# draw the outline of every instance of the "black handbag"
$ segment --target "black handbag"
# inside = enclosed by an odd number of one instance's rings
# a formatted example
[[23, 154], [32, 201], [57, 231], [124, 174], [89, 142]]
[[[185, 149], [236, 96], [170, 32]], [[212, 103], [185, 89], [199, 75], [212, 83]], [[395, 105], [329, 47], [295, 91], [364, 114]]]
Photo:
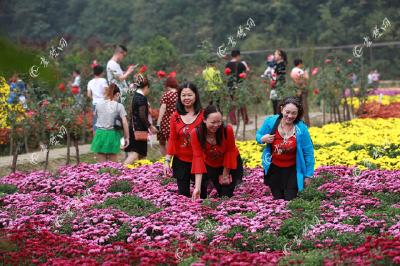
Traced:
[[123, 130], [123, 125], [122, 120], [119, 114], [115, 117], [114, 122], [114, 129], [117, 130]]
[[[270, 133], [268, 134], [272, 135], [275, 134], [276, 131], [283, 116], [282, 115], [281, 113], [276, 121], [273, 126]], [[269, 179], [268, 174], [267, 172], [266, 174], [264, 170], [264, 182], [265, 185], [269, 185]], [[267, 146], [269, 145], [271, 149], [271, 157], [272, 155], [272, 145], [273, 144], [269, 143], [265, 146]]]

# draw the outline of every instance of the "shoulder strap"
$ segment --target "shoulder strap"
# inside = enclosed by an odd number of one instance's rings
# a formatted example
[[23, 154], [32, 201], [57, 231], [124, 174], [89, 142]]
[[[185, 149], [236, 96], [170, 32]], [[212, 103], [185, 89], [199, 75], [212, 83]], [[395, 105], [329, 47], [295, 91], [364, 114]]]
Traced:
[[[272, 135], [275, 134], [276, 131], [282, 118], [282, 115], [279, 115], [279, 116], [275, 123], [274, 122], [274, 126], [272, 128], [271, 132], [268, 134]], [[270, 150], [271, 148], [271, 153], [272, 155], [272, 144], [269, 143], [266, 145], [271, 147]]]
[[279, 116], [275, 123], [274, 124], [270, 133], [272, 135], [273, 133], [274, 135], [276, 131], [278, 126], [279, 126], [279, 124], [282, 118], [282, 115], [279, 115]]

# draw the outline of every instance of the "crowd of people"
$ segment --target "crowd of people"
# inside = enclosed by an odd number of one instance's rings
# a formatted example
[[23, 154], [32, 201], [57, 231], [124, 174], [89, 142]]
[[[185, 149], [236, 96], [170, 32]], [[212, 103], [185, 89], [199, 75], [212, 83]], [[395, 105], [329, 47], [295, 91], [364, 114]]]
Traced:
[[[107, 81], [102, 77], [104, 69], [100, 66], [93, 66], [94, 77], [88, 84], [88, 96], [92, 98], [94, 114], [94, 138], [90, 149], [97, 154], [98, 161], [117, 160], [117, 154], [122, 150], [126, 153], [124, 164], [130, 164], [139, 159], [146, 157], [149, 134], [157, 135], [161, 153], [165, 157], [164, 176], [176, 178], [179, 194], [196, 199], [203, 199], [207, 198], [211, 188], [215, 188], [219, 197], [232, 197], [236, 188], [243, 180], [243, 162], [236, 144], [232, 125], [223, 123], [223, 116], [219, 108], [220, 100], [214, 92], [224, 86], [219, 72], [214, 65], [215, 61], [210, 59], [203, 73], [209, 98], [206, 107], [202, 106], [198, 87], [190, 82], [185, 82], [179, 86], [175, 77], [168, 77], [165, 82], [165, 88], [161, 98], [159, 115], [155, 126], [150, 116], [148, 96], [152, 86], [146, 76], [136, 81], [133, 94], [127, 93], [129, 86], [126, 79], [134, 72], [136, 66], [132, 65], [124, 72], [119, 64], [127, 54], [127, 49], [123, 46], [118, 46], [107, 64]], [[292, 200], [314, 174], [314, 160], [313, 145], [306, 125], [302, 120], [303, 110], [300, 95], [281, 99], [276, 92], [285, 82], [287, 59], [286, 53], [278, 49], [268, 63], [268, 68], [264, 74], [271, 76], [271, 98], [274, 108], [274, 115], [268, 117], [261, 128], [257, 131], [256, 141], [266, 146], [261, 158], [264, 171], [264, 183], [269, 186], [275, 199]], [[225, 68], [232, 74], [226, 86], [233, 101], [237, 86], [243, 79], [245, 74], [250, 71], [248, 64], [240, 59], [240, 51], [235, 50]], [[301, 92], [307, 77], [300, 60], [295, 61], [295, 72], [300, 75], [291, 75]], [[238, 106], [244, 122], [249, 123], [246, 106]], [[232, 124], [236, 124], [236, 110], [232, 108], [228, 115]], [[127, 111], [122, 103], [127, 100], [130, 104]], [[191, 194], [191, 185], [195, 186]]]
[[[191, 82], [185, 82], [179, 86], [175, 76], [170, 76], [166, 79], [160, 103], [159, 115], [155, 126], [150, 115], [148, 98], [151, 88], [150, 80], [145, 76], [136, 79], [134, 85], [127, 83], [128, 79], [135, 71], [136, 65], [130, 65], [124, 72], [120, 65], [127, 54], [127, 48], [118, 44], [105, 69], [96, 63], [92, 65], [93, 77], [87, 84], [87, 96], [91, 99], [94, 117], [93, 122], [93, 139], [90, 150], [96, 153], [97, 162], [118, 161], [118, 155], [122, 149], [125, 153], [124, 164], [130, 164], [147, 156], [149, 134], [157, 135], [162, 156], [165, 156], [164, 176], [176, 178], [179, 194], [194, 198], [206, 199], [211, 188], [215, 188], [219, 197], [232, 197], [237, 185], [243, 182], [243, 162], [236, 144], [232, 125], [237, 124], [236, 109], [234, 104], [227, 115], [231, 124], [224, 124], [217, 91], [226, 88], [232, 101], [235, 101], [235, 92], [250, 70], [249, 65], [241, 59], [240, 50], [232, 50], [231, 59], [226, 65], [225, 74], [229, 74], [229, 81], [225, 85], [213, 59], [209, 59], [202, 74], [206, 83], [204, 90], [207, 95], [207, 106], [201, 105], [199, 88]], [[304, 112], [302, 102], [308, 76], [301, 59], [294, 60], [294, 67], [290, 74], [298, 91], [297, 95], [283, 99], [279, 92], [286, 81], [287, 55], [283, 50], [276, 50], [274, 54], [267, 57], [267, 68], [261, 77], [270, 79], [269, 93], [274, 115], [267, 117], [262, 126], [256, 133], [257, 142], [266, 146], [262, 155], [262, 165], [264, 169], [264, 184], [270, 186], [274, 199], [292, 200], [314, 174], [314, 160], [313, 145], [306, 125], [302, 119]], [[15, 75], [10, 83], [11, 97], [25, 103], [25, 84]], [[81, 79], [79, 70], [74, 70], [69, 86], [76, 91], [75, 95], [78, 101], [82, 101], [81, 88]], [[245, 106], [237, 106], [244, 122], [251, 123]], [[195, 185], [191, 194], [191, 184]]]

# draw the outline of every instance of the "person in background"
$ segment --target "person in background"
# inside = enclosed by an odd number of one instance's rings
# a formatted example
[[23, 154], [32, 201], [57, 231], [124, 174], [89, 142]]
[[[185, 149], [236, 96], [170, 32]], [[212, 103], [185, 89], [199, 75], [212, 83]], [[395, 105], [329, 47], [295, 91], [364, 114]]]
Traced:
[[137, 84], [137, 89], [134, 93], [132, 101], [130, 120], [130, 124], [129, 128], [130, 136], [129, 146], [125, 148], [125, 152], [128, 152], [128, 155], [123, 164], [131, 164], [135, 161], [139, 159], [143, 158], [147, 156], [147, 140], [139, 140], [135, 139], [134, 131], [149, 131], [154, 134], [157, 134], [157, 129], [151, 123], [149, 117], [149, 104], [146, 96], [150, 93], [150, 84], [147, 78], [143, 77]]
[[[249, 68], [247, 64], [242, 62], [239, 50], [232, 50], [231, 54], [232, 60], [226, 64], [226, 68], [229, 68], [231, 72], [231, 77], [228, 82], [228, 90], [231, 96], [232, 101], [234, 102], [235, 85], [241, 82], [240, 74], [248, 72]], [[249, 124], [250, 122], [247, 112], [247, 109], [244, 105], [238, 108], [245, 124]], [[229, 112], [229, 117], [232, 124], [235, 125], [237, 124], [236, 112], [236, 108], [234, 104]]]
[[374, 89], [378, 89], [379, 85], [380, 75], [377, 69], [376, 68], [372, 74], [372, 81], [373, 87]]
[[294, 67], [291, 72], [290, 76], [293, 81], [295, 85], [297, 90], [296, 94], [299, 98], [301, 103], [302, 102], [302, 98], [306, 91], [305, 91], [309, 77], [309, 76], [308, 72], [304, 70], [304, 65], [302, 59], [295, 59], [294, 62]]
[[374, 87], [373, 86], [373, 70], [370, 70], [370, 71], [367, 77], [368, 81], [367, 82], [367, 86], [370, 88]]
[[[100, 65], [96, 65], [93, 69], [94, 78], [88, 82], [87, 89], [87, 95], [92, 101], [93, 111], [94, 113], [96, 105], [100, 102], [104, 100], [104, 96], [106, 89], [108, 86], [107, 81], [103, 77], [104, 68]], [[93, 132], [95, 135], [96, 127], [97, 117], [95, 114], [93, 117]]]
[[219, 71], [215, 65], [216, 60], [213, 58], [211, 58], [207, 60], [207, 65], [205, 69], [203, 70], [202, 75], [204, 79], [206, 82], [205, 91], [208, 97], [210, 105], [214, 103], [215, 101], [218, 106], [219, 106], [220, 101], [218, 93], [223, 84], [220, 71]]
[[126, 81], [130, 74], [132, 74], [136, 66], [130, 65], [125, 73], [121, 68], [120, 64], [126, 56], [128, 51], [126, 47], [122, 45], [118, 45], [115, 49], [112, 58], [108, 62], [106, 68], [107, 75], [107, 79], [109, 84], [113, 83], [120, 87], [122, 91], [122, 95], [121, 99], [122, 103], [126, 97], [126, 94], [128, 90], [128, 86]]
[[10, 88], [10, 92], [8, 100], [9, 103], [15, 103], [19, 101], [22, 105], [24, 109], [28, 109], [27, 102], [26, 104], [27, 89], [25, 83], [20, 79], [18, 74], [14, 74], [10, 80], [9, 84]]
[[129, 134], [127, 118], [127, 114], [123, 105], [118, 102], [120, 95], [120, 90], [116, 84], [112, 84], [106, 89], [105, 96], [105, 100], [96, 104], [95, 112], [97, 117], [96, 127], [97, 129], [91, 147], [91, 151], [97, 153], [97, 162], [112, 161], [117, 162], [117, 156], [120, 151], [121, 140], [120, 142], [121, 134], [119, 131], [114, 128], [116, 117], [121, 117], [124, 135], [124, 147], [129, 146]]
[[160, 147], [160, 151], [163, 157], [166, 155], [166, 143], [169, 137], [170, 131], [170, 118], [172, 113], [176, 111], [176, 105], [178, 98], [178, 85], [177, 80], [173, 77], [168, 77], [165, 83], [165, 87], [166, 89], [163, 94], [161, 98], [160, 103], [161, 104], [158, 118], [157, 122], [156, 127], [158, 131], [157, 138], [159, 141]]
[[269, 82], [267, 90], [267, 95], [269, 95], [269, 99], [271, 100], [273, 110], [273, 114], [277, 114], [278, 112], [278, 102], [279, 104], [278, 96], [276, 90], [276, 76], [275, 71], [276, 63], [275, 58], [273, 54], [271, 54], [267, 56], [267, 67], [262, 76], [261, 74], [261, 77], [269, 80]]
[[222, 119], [222, 115], [217, 106], [213, 105], [208, 105], [204, 111], [202, 123], [196, 128], [192, 130], [191, 135], [193, 153], [192, 168], [191, 172], [195, 175], [196, 184], [203, 184], [203, 187], [196, 187], [193, 195], [193, 199], [201, 198], [203, 199], [207, 197], [207, 185], [209, 180], [212, 181], [218, 193], [219, 197], [227, 196], [232, 198], [235, 187], [242, 178], [243, 174], [243, 162], [235, 143], [235, 139], [233, 129], [231, 125], [224, 126]]
[[276, 84], [275, 86], [277, 95], [278, 95], [277, 99], [280, 100], [282, 99], [282, 93], [283, 87], [286, 81], [286, 72], [287, 60], [287, 56], [285, 52], [279, 49], [277, 49], [274, 54], [274, 57], [276, 61], [274, 72], [276, 75]]
[[311, 124], [310, 123], [308, 108], [308, 92], [307, 87], [309, 78], [309, 74], [307, 70], [304, 70], [304, 67], [302, 59], [295, 59], [294, 62], [294, 67], [291, 72], [290, 76], [294, 83], [297, 90], [296, 95], [299, 99], [299, 100], [303, 107], [304, 113], [304, 120], [307, 125]]
[[72, 83], [72, 87], [76, 87], [80, 88], [81, 80], [80, 71], [76, 69], [72, 72], [73, 81]]
[[[195, 178], [191, 172], [193, 156], [190, 133], [195, 128], [203, 121], [203, 115], [198, 88], [193, 83], [185, 82], [180, 88], [178, 92], [177, 111], [171, 115], [170, 124], [170, 135], [168, 140], [167, 151], [164, 167], [164, 175], [169, 177], [172, 173], [177, 180], [179, 194], [190, 197], [190, 180]], [[196, 179], [195, 184], [196, 189], [200, 187], [201, 179]], [[171, 171], [170, 163], [173, 155], [172, 172]]]
[[270, 187], [274, 199], [292, 200], [296, 197], [298, 192], [303, 190], [304, 186], [310, 182], [310, 178], [314, 175], [314, 167], [315, 161], [313, 144], [307, 126], [301, 119], [303, 112], [302, 106], [297, 97], [289, 97], [284, 99], [280, 107], [280, 113], [266, 118], [262, 126], [256, 133], [256, 141], [260, 144], [267, 144], [262, 154], [262, 165], [264, 169], [264, 183]]

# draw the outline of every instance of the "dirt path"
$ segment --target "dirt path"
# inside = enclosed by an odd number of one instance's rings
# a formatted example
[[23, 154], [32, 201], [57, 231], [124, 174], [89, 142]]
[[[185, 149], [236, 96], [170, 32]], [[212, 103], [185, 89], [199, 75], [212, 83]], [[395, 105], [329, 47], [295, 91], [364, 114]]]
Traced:
[[[44, 153], [40, 151], [36, 151], [36, 152], [18, 155], [17, 165], [28, 164], [30, 163], [34, 165], [41, 162], [45, 162], [45, 157]], [[67, 152], [67, 147], [61, 148], [51, 148], [49, 155], [50, 160], [65, 159]], [[253, 139], [255, 134], [256, 126], [254, 121], [254, 117], [250, 117], [253, 123], [246, 125], [246, 139]], [[0, 167], [7, 167], [11, 166], [12, 162], [12, 156], [4, 156], [0, 158]], [[79, 145], [79, 151], [80, 155], [82, 155], [90, 153], [90, 144]], [[310, 113], [310, 119], [316, 119], [322, 117], [322, 113], [318, 112], [314, 113]], [[260, 128], [266, 117], [265, 115], [258, 118], [257, 125], [257, 129]], [[241, 140], [242, 126], [240, 126], [238, 134], [238, 140]], [[74, 147], [71, 147], [71, 157], [75, 157], [75, 151]], [[150, 140], [154, 143], [157, 143], [155, 136]], [[234, 130], [236, 130], [236, 126], [234, 126]]]

